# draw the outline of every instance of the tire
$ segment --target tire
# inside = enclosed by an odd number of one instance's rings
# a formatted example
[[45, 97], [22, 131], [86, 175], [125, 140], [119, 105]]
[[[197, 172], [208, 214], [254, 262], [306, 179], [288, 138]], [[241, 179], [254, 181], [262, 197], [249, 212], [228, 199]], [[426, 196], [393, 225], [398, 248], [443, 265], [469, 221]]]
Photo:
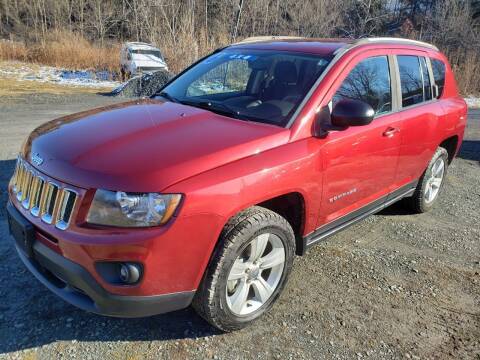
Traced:
[[[197, 291], [192, 304], [197, 313], [212, 325], [221, 330], [226, 332], [238, 330], [247, 326], [260, 317], [271, 308], [285, 286], [293, 265], [295, 250], [295, 236], [289, 223], [277, 213], [264, 208], [255, 206], [240, 213], [229, 221], [222, 232], [219, 240], [203, 279]], [[277, 263], [281, 258], [281, 246], [284, 250], [284, 262], [267, 269], [261, 270], [262, 266], [267, 265], [267, 260], [276, 258]], [[252, 263], [252, 259], [256, 258], [254, 249], [259, 249], [256, 253], [261, 253], [256, 261]], [[246, 300], [243, 306], [240, 300], [246, 292]], [[262, 253], [261, 246], [266, 240], [267, 244]], [[239, 276], [234, 280], [227, 279]], [[266, 287], [262, 284], [272, 284]], [[245, 273], [241, 272], [246, 267]], [[268, 287], [269, 291], [265, 292]]]
[[[416, 213], [423, 213], [428, 211], [433, 208], [437, 201], [445, 182], [448, 166], [448, 153], [446, 149], [439, 147], [434, 154], [426, 169], [422, 175], [418, 183], [414, 193], [411, 197], [405, 199], [411, 210]], [[432, 179], [434, 168], [439, 162], [443, 162], [443, 172], [439, 184], [437, 176], [438, 189], [432, 198], [427, 195], [428, 188], [432, 182]]]

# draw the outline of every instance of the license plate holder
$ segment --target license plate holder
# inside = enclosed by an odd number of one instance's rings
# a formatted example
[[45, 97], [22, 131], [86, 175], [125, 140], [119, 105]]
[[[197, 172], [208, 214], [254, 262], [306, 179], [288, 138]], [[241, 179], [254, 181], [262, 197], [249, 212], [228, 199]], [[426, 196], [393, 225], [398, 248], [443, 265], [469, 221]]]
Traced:
[[9, 229], [10, 233], [14, 238], [17, 245], [28, 257], [33, 257], [33, 244], [35, 240], [35, 230], [32, 224], [26, 220], [10, 203], [7, 209]]

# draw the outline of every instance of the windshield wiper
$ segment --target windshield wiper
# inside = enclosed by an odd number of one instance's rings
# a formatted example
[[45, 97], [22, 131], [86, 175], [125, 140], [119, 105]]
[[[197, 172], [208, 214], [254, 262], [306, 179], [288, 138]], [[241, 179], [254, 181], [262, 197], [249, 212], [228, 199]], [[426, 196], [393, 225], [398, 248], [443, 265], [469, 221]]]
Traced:
[[179, 100], [172, 96], [168, 93], [164, 91], [162, 91], [160, 92], [155, 94], [155, 96], [160, 96], [166, 99], [171, 102], [177, 103], [181, 102]]
[[220, 103], [214, 103], [207, 101], [202, 102], [188, 101], [182, 100], [181, 103], [187, 105], [200, 108], [211, 111], [215, 113], [232, 117], [238, 119], [240, 119], [240, 112], [235, 110], [224, 104]]

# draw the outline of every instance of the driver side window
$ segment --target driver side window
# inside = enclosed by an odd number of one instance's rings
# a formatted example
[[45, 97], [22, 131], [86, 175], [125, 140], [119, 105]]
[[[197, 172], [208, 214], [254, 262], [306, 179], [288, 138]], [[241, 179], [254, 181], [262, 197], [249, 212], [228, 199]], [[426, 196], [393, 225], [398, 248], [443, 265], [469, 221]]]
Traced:
[[215, 67], [203, 75], [191, 84], [187, 89], [187, 96], [198, 96], [216, 94], [235, 92], [245, 92], [247, 87], [251, 72], [252, 71], [248, 64], [248, 61], [243, 59], [234, 59], [223, 63]]
[[392, 95], [390, 74], [388, 60], [387, 56], [377, 56], [368, 58], [357, 64], [344, 81], [333, 97], [333, 107], [339, 100], [346, 99], [360, 100], [369, 104], [374, 110], [376, 115], [388, 112], [392, 110]]

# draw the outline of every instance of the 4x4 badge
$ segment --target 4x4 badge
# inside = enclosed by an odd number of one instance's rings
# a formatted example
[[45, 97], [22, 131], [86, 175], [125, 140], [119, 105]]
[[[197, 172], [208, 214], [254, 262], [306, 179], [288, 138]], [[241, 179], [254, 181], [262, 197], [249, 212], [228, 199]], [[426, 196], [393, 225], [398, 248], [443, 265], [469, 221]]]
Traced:
[[38, 166], [39, 166], [43, 163], [44, 159], [37, 153], [35, 153], [31, 155], [31, 159], [32, 163]]

